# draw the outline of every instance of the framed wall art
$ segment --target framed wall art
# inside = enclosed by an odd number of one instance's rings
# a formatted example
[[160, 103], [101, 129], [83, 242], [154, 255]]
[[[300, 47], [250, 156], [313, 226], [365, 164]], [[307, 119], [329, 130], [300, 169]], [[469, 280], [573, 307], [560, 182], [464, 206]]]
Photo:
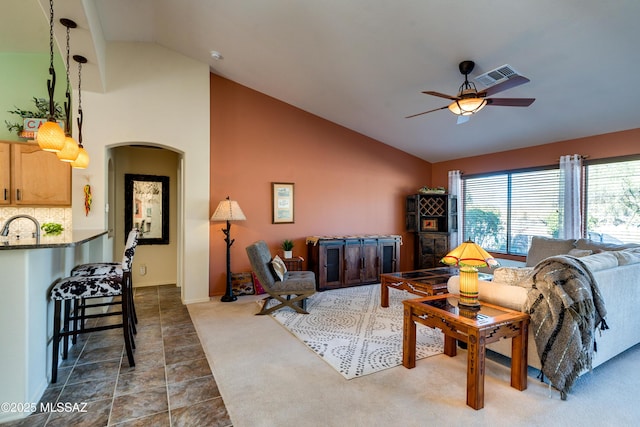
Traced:
[[294, 223], [294, 183], [280, 183], [272, 182], [272, 224], [287, 223]]
[[130, 230], [134, 227], [139, 229], [138, 245], [169, 244], [169, 177], [149, 175], [125, 174], [125, 241]]
[[425, 231], [437, 231], [438, 229], [438, 223], [437, 219], [423, 219], [422, 222], [422, 230]]

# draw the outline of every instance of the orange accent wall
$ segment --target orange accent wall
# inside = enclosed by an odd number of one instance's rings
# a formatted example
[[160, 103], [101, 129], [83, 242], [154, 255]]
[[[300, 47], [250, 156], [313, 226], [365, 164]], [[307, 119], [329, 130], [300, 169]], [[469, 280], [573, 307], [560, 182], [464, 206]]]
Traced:
[[563, 141], [519, 149], [435, 163], [432, 166], [432, 186], [448, 186], [448, 170], [460, 170], [466, 175], [491, 172], [543, 166], [558, 164], [560, 157], [564, 155], [577, 154], [588, 156], [588, 160], [608, 158], [629, 155], [640, 154], [640, 128], [635, 129]]
[[[413, 267], [413, 237], [404, 231], [405, 197], [424, 185], [430, 185], [432, 173], [431, 164], [387, 145], [219, 76], [211, 74], [211, 168], [209, 201], [211, 215], [220, 201], [228, 196], [237, 201], [247, 217], [246, 221], [231, 223], [231, 237], [235, 242], [231, 250], [231, 268], [233, 272], [251, 271], [244, 247], [257, 240], [264, 239], [274, 253], [280, 253], [280, 244], [285, 238], [295, 241], [294, 255], [307, 258], [306, 237], [316, 235], [375, 234], [400, 234], [405, 242], [401, 249], [401, 268], [407, 270]], [[224, 294], [226, 271], [226, 247], [223, 233], [224, 223], [212, 223], [210, 227], [210, 295]], [[271, 182], [295, 183], [295, 224], [272, 224]]]

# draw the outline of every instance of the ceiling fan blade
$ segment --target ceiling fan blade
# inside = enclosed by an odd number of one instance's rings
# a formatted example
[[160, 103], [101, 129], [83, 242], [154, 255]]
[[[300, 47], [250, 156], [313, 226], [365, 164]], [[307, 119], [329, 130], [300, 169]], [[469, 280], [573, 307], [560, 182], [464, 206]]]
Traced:
[[405, 117], [406, 118], [411, 118], [429, 113], [436, 111], [437, 111], [449, 108], [447, 107], [449, 106], [446, 106], [442, 107], [434, 109], [424, 112], [412, 115]]
[[500, 106], [521, 107], [527, 107], [531, 105], [535, 100], [535, 98], [487, 98], [486, 100], [488, 106]]
[[530, 80], [523, 76], [517, 75], [503, 82], [490, 87], [482, 91], [478, 92], [478, 95], [485, 96], [490, 96], [503, 91], [529, 82]]
[[471, 116], [469, 115], [465, 116], [463, 115], [459, 115], [457, 119], [456, 125], [457, 124], [463, 124], [469, 121]]
[[457, 100], [460, 98], [453, 96], [449, 95], [438, 92], [432, 91], [423, 91], [422, 93], [431, 95], [452, 100]]

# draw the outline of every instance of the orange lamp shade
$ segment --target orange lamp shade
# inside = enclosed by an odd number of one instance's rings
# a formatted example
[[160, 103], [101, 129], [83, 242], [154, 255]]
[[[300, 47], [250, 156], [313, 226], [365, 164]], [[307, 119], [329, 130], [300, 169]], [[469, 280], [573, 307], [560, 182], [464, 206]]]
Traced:
[[60, 151], [64, 147], [66, 135], [58, 123], [51, 121], [47, 121], [40, 126], [38, 130], [36, 139], [41, 149], [45, 151], [56, 152]]
[[60, 151], [56, 153], [58, 159], [64, 162], [71, 162], [75, 161], [78, 156], [80, 149], [76, 141], [70, 136], [65, 136], [65, 143], [63, 147]]
[[79, 147], [79, 152], [77, 157], [75, 161], [71, 162], [71, 166], [74, 168], [79, 169], [85, 169], [88, 167], [89, 163], [89, 156], [87, 152], [83, 147]]

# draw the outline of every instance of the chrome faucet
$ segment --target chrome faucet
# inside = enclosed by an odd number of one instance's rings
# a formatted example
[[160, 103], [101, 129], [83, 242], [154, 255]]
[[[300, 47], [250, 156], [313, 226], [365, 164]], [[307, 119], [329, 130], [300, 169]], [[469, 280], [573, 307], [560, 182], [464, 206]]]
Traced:
[[36, 238], [36, 244], [40, 244], [40, 225], [36, 218], [29, 215], [24, 214], [20, 214], [11, 217], [6, 221], [0, 233], [0, 236], [6, 237], [9, 233], [10, 224], [17, 219], [23, 218], [31, 220], [34, 224], [36, 229], [32, 236]]

